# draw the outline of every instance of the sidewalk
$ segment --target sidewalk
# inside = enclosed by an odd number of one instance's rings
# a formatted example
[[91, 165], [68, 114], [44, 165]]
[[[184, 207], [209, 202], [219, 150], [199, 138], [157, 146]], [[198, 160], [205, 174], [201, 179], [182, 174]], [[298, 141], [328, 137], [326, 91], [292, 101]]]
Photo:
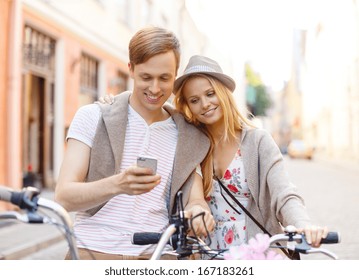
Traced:
[[[17, 260], [25, 258], [30, 255], [38, 252], [49, 247], [50, 246], [56, 244], [65, 240], [61, 231], [55, 225], [37, 224], [27, 224], [19, 222], [15, 220], [0, 220], [0, 260]], [[41, 192], [41, 196], [48, 199], [53, 199], [53, 191], [45, 190]], [[52, 214], [46, 211], [46, 214], [52, 215]]]

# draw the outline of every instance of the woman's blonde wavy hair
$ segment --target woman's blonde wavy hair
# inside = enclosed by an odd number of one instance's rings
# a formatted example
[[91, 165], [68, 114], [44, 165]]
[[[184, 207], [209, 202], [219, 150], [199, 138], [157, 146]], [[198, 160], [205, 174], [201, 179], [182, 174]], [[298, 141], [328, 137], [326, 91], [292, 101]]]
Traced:
[[201, 164], [204, 186], [204, 193], [205, 197], [209, 196], [212, 190], [213, 166], [213, 151], [214, 141], [206, 126], [198, 121], [192, 113], [184, 96], [183, 92], [183, 88], [186, 82], [197, 77], [201, 77], [207, 79], [210, 83], [219, 101], [219, 104], [223, 112], [224, 132], [223, 140], [225, 141], [236, 138], [236, 132], [242, 131], [244, 125], [254, 127], [250, 121], [240, 113], [236, 105], [233, 95], [233, 93], [218, 80], [206, 74], [193, 74], [184, 80], [182, 84], [175, 93], [175, 96], [173, 101], [177, 110], [183, 114], [186, 120], [196, 126], [208, 136], [211, 142], [211, 147], [205, 159]]

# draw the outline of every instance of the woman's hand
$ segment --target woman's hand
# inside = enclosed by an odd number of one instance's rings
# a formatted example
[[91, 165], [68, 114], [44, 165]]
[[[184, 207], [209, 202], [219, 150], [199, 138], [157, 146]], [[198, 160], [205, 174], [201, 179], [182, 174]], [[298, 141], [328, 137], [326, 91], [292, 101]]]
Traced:
[[106, 95], [99, 98], [97, 102], [96, 100], [95, 103], [102, 104], [107, 104], [112, 105], [114, 101], [114, 95], [110, 94], [106, 94]]
[[[198, 235], [206, 237], [208, 233], [213, 231], [215, 224], [214, 218], [213, 217], [211, 213], [208, 209], [203, 207], [200, 205], [193, 205], [193, 206], [187, 209], [186, 207], [186, 212], [188, 213], [190, 218], [197, 217], [192, 221], [193, 229], [191, 229], [190, 234], [194, 232], [197, 236]], [[203, 213], [203, 215], [199, 214]]]
[[320, 247], [321, 243], [320, 243], [322, 239], [327, 237], [328, 233], [328, 228], [326, 227], [321, 227], [313, 225], [309, 225], [302, 229], [297, 229], [297, 232], [300, 233], [304, 233], [307, 241], [312, 247]]
[[200, 213], [204, 213], [204, 216], [200, 216], [195, 218], [192, 222], [193, 226], [193, 230], [197, 235], [201, 235], [206, 237], [208, 233], [207, 230], [210, 232], [214, 229], [215, 222], [210, 210], [209, 206], [204, 198], [202, 177], [196, 173], [195, 175], [194, 182], [192, 186], [190, 194], [189, 201], [185, 209], [190, 215], [190, 218], [192, 218], [200, 214]]

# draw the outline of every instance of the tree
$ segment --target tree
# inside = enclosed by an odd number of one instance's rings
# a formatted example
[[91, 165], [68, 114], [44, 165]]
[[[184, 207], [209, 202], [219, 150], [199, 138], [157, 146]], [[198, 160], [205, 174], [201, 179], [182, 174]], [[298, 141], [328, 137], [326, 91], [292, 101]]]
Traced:
[[266, 116], [266, 110], [272, 106], [272, 102], [265, 86], [263, 83], [259, 74], [254, 72], [252, 68], [249, 63], [246, 63], [245, 68], [245, 74], [247, 82], [246, 93], [246, 100], [247, 106], [250, 112], [255, 116]]

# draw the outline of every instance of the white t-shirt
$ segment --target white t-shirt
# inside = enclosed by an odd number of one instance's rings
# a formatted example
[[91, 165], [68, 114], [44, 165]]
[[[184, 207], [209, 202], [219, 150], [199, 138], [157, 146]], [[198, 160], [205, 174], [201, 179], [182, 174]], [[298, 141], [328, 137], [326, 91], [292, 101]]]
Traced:
[[[140, 195], [119, 195], [113, 198], [93, 216], [85, 212], [77, 212], [74, 228], [79, 247], [86, 248], [112, 254], [137, 255], [152, 253], [156, 245], [140, 246], [131, 244], [132, 233], [145, 231], [152, 232], [161, 232], [167, 227], [169, 219], [167, 205], [171, 182], [172, 171], [178, 136], [176, 125], [172, 118], [148, 125], [144, 119], [129, 105], [128, 117], [122, 163], [120, 168], [121, 172], [128, 167], [136, 163], [138, 155], [146, 155], [158, 159], [157, 173], [161, 175], [161, 183], [150, 192]], [[102, 112], [96, 103], [79, 108], [70, 126], [67, 138], [74, 138], [92, 147], [97, 125]]]

